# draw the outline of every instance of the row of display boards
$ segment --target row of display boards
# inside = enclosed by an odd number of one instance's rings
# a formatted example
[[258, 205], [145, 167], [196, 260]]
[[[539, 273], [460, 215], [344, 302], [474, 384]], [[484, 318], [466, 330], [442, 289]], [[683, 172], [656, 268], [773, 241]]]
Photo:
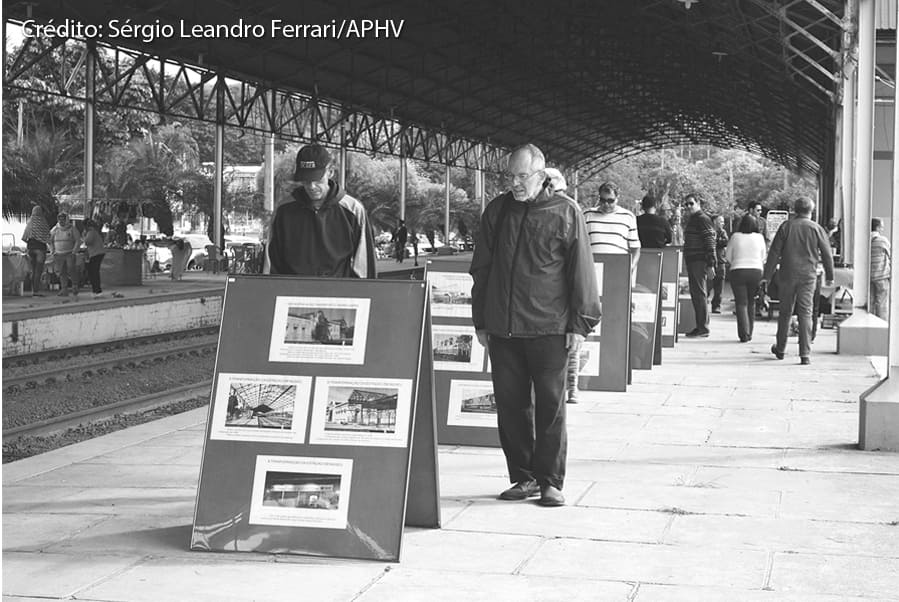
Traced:
[[[440, 527], [437, 443], [499, 447], [489, 356], [478, 342], [471, 321], [471, 280], [468, 261], [449, 259], [429, 262], [425, 280], [356, 280], [255, 276], [228, 278], [191, 540], [193, 550], [283, 553], [399, 561], [403, 526]], [[625, 391], [632, 369], [647, 369], [661, 361], [661, 346], [674, 346], [679, 250], [643, 251], [632, 292], [629, 255], [594, 255], [594, 262], [603, 310], [601, 325], [585, 342], [581, 356], [579, 384], [582, 390]]]

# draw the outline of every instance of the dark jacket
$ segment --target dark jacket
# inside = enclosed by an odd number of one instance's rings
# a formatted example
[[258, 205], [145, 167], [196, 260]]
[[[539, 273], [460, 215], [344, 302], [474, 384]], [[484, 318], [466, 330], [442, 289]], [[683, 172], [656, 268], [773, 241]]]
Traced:
[[638, 234], [642, 248], [662, 248], [672, 242], [672, 229], [667, 219], [657, 214], [645, 213], [636, 217]]
[[807, 217], [795, 217], [781, 224], [772, 242], [765, 265], [764, 278], [770, 281], [779, 264], [779, 281], [793, 281], [814, 280], [817, 275], [817, 265], [819, 261], [823, 264], [826, 280], [832, 281], [834, 277], [834, 267], [831, 247], [827, 233], [820, 225]]
[[320, 208], [315, 210], [304, 189], [298, 188], [293, 194], [295, 200], [279, 206], [272, 221], [268, 250], [271, 273], [306, 276], [375, 278], [376, 274], [374, 247], [370, 224], [363, 206], [358, 200], [341, 192], [337, 184], [331, 181], [328, 195]]
[[533, 202], [517, 202], [508, 191], [491, 201], [483, 213], [470, 269], [474, 283], [472, 289], [472, 312], [475, 328], [500, 337], [533, 337], [571, 332], [587, 336], [599, 321], [601, 315], [596, 278], [589, 240], [581, 211], [576, 203], [560, 195], [540, 194]]
[[684, 261], [688, 263], [698, 261], [704, 261], [708, 267], [715, 267], [717, 263], [716, 258], [716, 235], [714, 226], [709, 216], [702, 211], [696, 211], [688, 217], [684, 232]]

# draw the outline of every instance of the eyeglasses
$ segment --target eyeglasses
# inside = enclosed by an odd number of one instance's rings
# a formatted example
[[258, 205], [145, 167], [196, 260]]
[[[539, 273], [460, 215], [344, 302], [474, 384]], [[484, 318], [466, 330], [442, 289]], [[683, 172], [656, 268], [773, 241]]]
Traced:
[[509, 182], [525, 182], [539, 172], [540, 170], [529, 173], [521, 173], [515, 174], [508, 172], [503, 174], [504, 179]]
[[687, 206], [692, 206], [696, 203], [692, 202], [685, 202], [684, 205]]
[[617, 199], [615, 198], [606, 198], [600, 197], [599, 200], [600, 203], [607, 203], [612, 204], [610, 203], [615, 203]]

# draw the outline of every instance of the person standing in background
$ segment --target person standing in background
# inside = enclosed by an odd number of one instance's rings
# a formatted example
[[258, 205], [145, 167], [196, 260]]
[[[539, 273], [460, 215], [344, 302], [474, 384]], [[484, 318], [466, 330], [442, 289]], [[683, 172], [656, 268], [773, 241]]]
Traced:
[[716, 250], [716, 259], [717, 263], [714, 276], [712, 280], [712, 291], [711, 312], [714, 314], [720, 314], [721, 297], [727, 268], [726, 249], [728, 242], [728, 236], [724, 226], [724, 217], [719, 215], [714, 217], [713, 222], [716, 238], [715, 244]]
[[70, 285], [75, 298], [79, 291], [78, 277], [76, 273], [76, 260], [75, 253], [81, 245], [81, 238], [78, 230], [70, 220], [66, 213], [59, 213], [57, 217], [57, 225], [52, 228], [50, 232], [51, 243], [50, 248], [53, 254], [54, 265], [60, 280], [60, 291], [57, 296], [68, 296]]
[[870, 250], [871, 254], [870, 269], [870, 312], [887, 321], [889, 313], [889, 298], [891, 275], [891, 246], [889, 241], [883, 234], [883, 219], [874, 217], [871, 223], [871, 241]]
[[45, 216], [43, 208], [39, 206], [35, 206], [23, 232], [22, 239], [26, 244], [31, 269], [32, 289], [32, 296], [43, 296], [40, 292], [40, 286], [50, 242], [50, 228]]
[[693, 194], [688, 194], [684, 200], [684, 206], [689, 214], [684, 232], [684, 259], [687, 269], [690, 294], [697, 327], [684, 335], [689, 338], [709, 337], [709, 320], [707, 290], [707, 282], [714, 278], [717, 264], [717, 256], [715, 244], [716, 238], [715, 229], [709, 216], [703, 211], [699, 199]]
[[639, 240], [642, 248], [661, 248], [672, 243], [673, 236], [671, 226], [665, 218], [657, 214], [657, 199], [648, 193], [641, 201], [641, 206], [644, 213], [636, 217]]
[[83, 240], [87, 250], [88, 261], [86, 266], [88, 278], [92, 288], [93, 298], [98, 298], [102, 297], [102, 292], [100, 274], [100, 268], [105, 255], [105, 245], [97, 223], [90, 219], [84, 220], [85, 231]]

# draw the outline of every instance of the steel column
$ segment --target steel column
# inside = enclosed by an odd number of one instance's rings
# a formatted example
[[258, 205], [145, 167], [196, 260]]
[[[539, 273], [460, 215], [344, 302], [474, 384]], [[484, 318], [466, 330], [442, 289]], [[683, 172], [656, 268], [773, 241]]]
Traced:
[[448, 161], [445, 166], [445, 216], [444, 239], [444, 244], [448, 246], [450, 238], [450, 217], [451, 183], [451, 168]]
[[214, 168], [213, 235], [212, 239], [216, 247], [217, 252], [222, 249], [223, 241], [221, 236], [223, 203], [223, 161], [225, 91], [225, 77], [219, 74], [216, 79], [216, 110]]
[[95, 105], [95, 72], [96, 68], [95, 59], [95, 47], [89, 43], [86, 49], [85, 74], [84, 137], [84, 215], [90, 219], [93, 215], [94, 181], [95, 170], [94, 151], [95, 116], [96, 112]]
[[854, 308], [863, 308], [867, 306], [869, 285], [871, 200], [873, 185], [873, 158], [875, 43], [875, 0], [860, 0], [859, 5], [858, 36], [859, 58], [858, 63], [858, 105], [855, 156], [856, 160], [854, 196], [854, 211], [852, 227], [855, 237], [853, 248], [853, 278]]

